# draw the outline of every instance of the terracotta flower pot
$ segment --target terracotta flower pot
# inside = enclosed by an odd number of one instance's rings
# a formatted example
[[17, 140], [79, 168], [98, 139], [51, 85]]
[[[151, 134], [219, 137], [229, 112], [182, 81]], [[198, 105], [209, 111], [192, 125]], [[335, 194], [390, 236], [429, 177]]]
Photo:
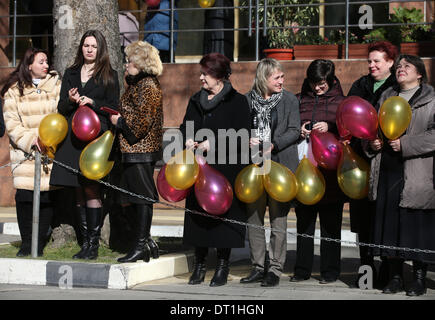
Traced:
[[267, 58], [273, 58], [277, 60], [292, 60], [294, 59], [293, 52], [294, 51], [291, 47], [291, 49], [264, 49], [263, 51], [265, 54]]

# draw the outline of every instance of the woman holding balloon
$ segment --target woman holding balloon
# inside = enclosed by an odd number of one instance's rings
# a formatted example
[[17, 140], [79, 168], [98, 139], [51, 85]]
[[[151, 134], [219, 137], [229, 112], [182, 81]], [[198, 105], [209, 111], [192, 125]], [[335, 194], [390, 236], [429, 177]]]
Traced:
[[[231, 137], [227, 138], [225, 148], [218, 141], [218, 137], [223, 135], [217, 130], [228, 129], [241, 130], [249, 139], [250, 119], [249, 106], [245, 97], [239, 93], [233, 88], [229, 79], [231, 73], [230, 62], [224, 55], [217, 53], [212, 53], [204, 56], [200, 62], [200, 78], [202, 85], [202, 89], [190, 98], [181, 128], [186, 148], [191, 149], [195, 148], [208, 152], [207, 159], [213, 157], [214, 164], [200, 161], [199, 186], [195, 184], [195, 192], [191, 192], [186, 201], [186, 208], [198, 211], [204, 211], [203, 207], [215, 207], [214, 213], [229, 219], [245, 221], [246, 215], [237, 198], [233, 197], [231, 189], [229, 195], [224, 191], [228, 189], [222, 182], [222, 175], [233, 185], [237, 175], [244, 166], [241, 162], [240, 143], [236, 143], [238, 150], [228, 150], [228, 142], [232, 143]], [[209, 286], [221, 286], [226, 284], [229, 271], [229, 259], [231, 252], [231, 248], [244, 248], [245, 227], [243, 226], [186, 212], [185, 217], [183, 239], [184, 243], [194, 246], [195, 250], [194, 270], [189, 280], [189, 284], [198, 284], [204, 281], [206, 270], [206, 259], [209, 247], [217, 249], [217, 267]], [[199, 129], [207, 129], [216, 139], [200, 141]], [[211, 197], [200, 189], [207, 188], [207, 184], [211, 184], [217, 189], [209, 192], [219, 192], [219, 198]], [[215, 176], [208, 179], [201, 179], [201, 172], [205, 174], [211, 172]], [[234, 155], [238, 155], [235, 163], [229, 161]], [[187, 134], [192, 131], [193, 136]]]
[[[380, 245], [435, 250], [435, 191], [433, 187], [433, 155], [435, 148], [434, 116], [435, 112], [435, 89], [426, 83], [427, 79], [426, 70], [423, 62], [419, 57], [408, 55], [400, 55], [395, 66], [398, 85], [385, 91], [379, 102], [379, 123], [385, 138], [370, 141], [367, 151], [372, 158], [371, 163], [369, 198], [376, 201], [376, 210], [374, 234], [374, 243]], [[413, 260], [413, 283], [407, 288], [407, 296], [418, 296], [426, 293], [426, 285], [425, 281], [427, 264], [435, 262], [435, 255], [387, 249], [374, 248], [374, 254], [387, 258], [389, 269], [389, 281], [382, 292], [391, 294], [403, 291], [403, 260]]]
[[[307, 70], [307, 77], [304, 81], [301, 92], [298, 96], [300, 103], [301, 132], [300, 139], [310, 139], [314, 144], [316, 137], [330, 133], [337, 133], [336, 120], [336, 110], [344, 98], [340, 83], [335, 74], [335, 67], [332, 61], [320, 59], [312, 61]], [[319, 212], [321, 232], [322, 237], [328, 237], [341, 240], [341, 233], [342, 213], [344, 201], [344, 196], [337, 183], [336, 163], [327, 169], [320, 166], [318, 167], [326, 182], [326, 191], [322, 198], [313, 203], [309, 201], [305, 201], [308, 205], [301, 202], [295, 208], [297, 219], [297, 232], [301, 234], [314, 235], [317, 214]], [[340, 273], [340, 244], [321, 240], [321, 262], [320, 269], [321, 275], [320, 284], [335, 282], [338, 278]], [[314, 239], [297, 236], [297, 255], [294, 274], [289, 281], [296, 282], [310, 279], [312, 269], [314, 253]]]
[[[119, 85], [116, 71], [111, 68], [106, 40], [101, 32], [97, 30], [89, 30], [82, 36], [73, 65], [65, 71], [63, 79], [58, 108], [60, 113], [68, 119], [68, 134], [56, 153], [55, 160], [73, 168], [79, 170], [79, 160], [82, 152], [89, 142], [110, 128], [109, 113], [100, 110], [101, 107], [106, 107], [116, 110], [119, 99]], [[50, 184], [60, 186], [75, 188], [76, 202], [76, 213], [82, 244], [80, 252], [72, 258], [94, 259], [98, 256], [99, 240], [103, 214], [100, 187], [98, 183], [55, 164], [53, 168]], [[88, 127], [89, 122], [92, 126]]]
[[[368, 64], [369, 74], [362, 77], [354, 82], [347, 96], [357, 96], [362, 98], [369, 102], [372, 106], [376, 106], [379, 99], [382, 93], [389, 88], [397, 84], [394, 69], [394, 64], [398, 54], [398, 50], [396, 46], [387, 41], [371, 43], [368, 50]], [[362, 199], [350, 199], [349, 203], [351, 226], [352, 231], [358, 233], [358, 238], [360, 242], [369, 243], [372, 241], [373, 224], [375, 209], [375, 202], [369, 201], [366, 196]], [[368, 247], [364, 246], [360, 246], [360, 265], [370, 265], [375, 273], [374, 259]], [[353, 137], [350, 143], [351, 148], [361, 157], [368, 162], [370, 162], [362, 149], [361, 139]], [[382, 286], [386, 285], [385, 268], [382, 264], [379, 270], [378, 284]]]
[[[6, 128], [10, 141], [10, 157], [12, 164], [12, 170], [14, 186], [17, 190], [15, 197], [18, 224], [22, 240], [21, 247], [17, 254], [19, 257], [31, 255], [33, 194], [35, 161], [30, 159], [23, 160], [31, 153], [33, 148], [38, 148], [41, 152], [46, 150], [38, 135], [38, 128], [43, 118], [50, 114], [57, 113], [57, 105], [59, 98], [61, 82], [57, 73], [51, 70], [48, 60], [48, 54], [43, 50], [29, 47], [18, 65], [8, 78], [1, 92], [4, 102], [4, 117]], [[42, 255], [48, 237], [54, 211], [54, 195], [49, 183], [50, 176], [52, 169], [52, 163], [43, 159], [41, 174], [40, 214], [38, 238], [38, 255]]]
[[[122, 184], [124, 189], [158, 201], [158, 196], [153, 177], [155, 164], [162, 156], [163, 99], [160, 84], [157, 78], [163, 71], [163, 66], [157, 49], [148, 43], [141, 41], [137, 41], [128, 45], [125, 50], [127, 58], [127, 73], [126, 80], [128, 87], [120, 101], [120, 114], [111, 116], [111, 121], [119, 131], [119, 139], [123, 165], [122, 176]], [[153, 213], [153, 202], [122, 194], [123, 202], [132, 205], [135, 212], [136, 244], [126, 256], [117, 260], [121, 262], [135, 262], [139, 259], [149, 262], [151, 250], [154, 258], [158, 258], [158, 249], [157, 245], [150, 236], [150, 231]]]
[[[283, 89], [284, 75], [281, 64], [277, 60], [265, 58], [258, 64], [253, 87], [247, 96], [255, 126], [255, 135], [249, 139], [252, 147], [263, 144], [264, 150], [263, 158], [269, 151], [269, 158], [294, 172], [298, 164], [297, 147], [296, 143], [300, 134], [300, 120], [298, 108], [299, 104], [295, 95]], [[264, 192], [254, 199], [247, 199], [250, 203], [246, 203], [248, 218], [248, 223], [263, 226], [266, 207], [269, 206], [269, 215], [272, 229], [270, 238], [269, 257], [270, 265], [265, 269], [266, 245], [265, 230], [248, 226], [248, 235], [251, 253], [251, 261], [253, 268], [250, 275], [240, 280], [241, 283], [250, 283], [262, 281], [262, 286], [275, 286], [279, 284], [279, 279], [284, 267], [287, 248], [287, 216], [290, 209], [290, 199], [275, 199], [273, 194]], [[289, 191], [288, 186], [292, 183], [289, 181], [281, 182], [288, 185], [281, 186]], [[270, 175], [274, 175], [274, 167], [271, 167]], [[252, 190], [248, 187], [247, 191], [251, 194]]]

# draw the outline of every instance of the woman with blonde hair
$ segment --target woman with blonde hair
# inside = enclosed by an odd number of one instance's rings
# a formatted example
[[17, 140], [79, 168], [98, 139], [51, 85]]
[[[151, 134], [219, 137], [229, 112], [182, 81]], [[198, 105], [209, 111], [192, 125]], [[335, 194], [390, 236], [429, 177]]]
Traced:
[[[127, 61], [126, 66], [128, 74], [125, 78], [128, 86], [120, 101], [119, 114], [111, 116], [111, 121], [119, 130], [119, 140], [123, 163], [122, 187], [134, 193], [142, 195], [148, 198], [158, 200], [158, 195], [153, 177], [155, 163], [162, 158], [162, 143], [163, 109], [162, 91], [157, 77], [162, 73], [163, 67], [157, 49], [148, 43], [141, 41], [136, 41], [127, 46], [125, 50]], [[157, 244], [152, 240], [150, 234], [153, 212], [153, 202], [122, 194], [122, 203], [132, 205], [135, 210], [136, 244], [129, 253], [117, 261], [122, 262], [135, 262], [141, 259], [148, 263], [151, 253], [154, 259], [159, 257]]]
[[[258, 65], [252, 90], [246, 95], [250, 106], [253, 123], [254, 136], [250, 140], [251, 148], [262, 143], [265, 150], [264, 153], [271, 152], [271, 159], [282, 164], [294, 172], [298, 166], [297, 142], [299, 135], [299, 125], [300, 121], [299, 110], [299, 103], [295, 95], [285, 90], [283, 86], [284, 80], [284, 73], [281, 65], [277, 60], [267, 58], [260, 61]], [[283, 270], [286, 256], [287, 244], [286, 236], [287, 222], [287, 216], [291, 206], [291, 202], [278, 202], [264, 193], [256, 202], [246, 205], [248, 219], [248, 223], [263, 226], [266, 209], [269, 205], [269, 213], [272, 229], [270, 238], [269, 257], [270, 263], [269, 267], [265, 266], [266, 248], [265, 230], [249, 226], [248, 232], [251, 254], [252, 270], [250, 275], [241, 279], [240, 283], [262, 282], [262, 286], [275, 286], [279, 284], [279, 280]]]

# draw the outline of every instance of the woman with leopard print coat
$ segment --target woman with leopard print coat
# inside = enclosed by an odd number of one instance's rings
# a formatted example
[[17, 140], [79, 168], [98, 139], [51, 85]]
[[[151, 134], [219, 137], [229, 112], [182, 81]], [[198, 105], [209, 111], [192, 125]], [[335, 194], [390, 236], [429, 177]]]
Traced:
[[[126, 47], [125, 52], [127, 56], [127, 72], [126, 81], [128, 86], [120, 101], [120, 114], [111, 116], [111, 121], [119, 130], [119, 140], [122, 157], [123, 170], [122, 187], [134, 193], [153, 199], [158, 200], [158, 195], [153, 177], [155, 164], [162, 156], [163, 107], [161, 86], [157, 78], [162, 72], [163, 68], [157, 49], [148, 43], [141, 41], [136, 41]], [[150, 230], [153, 213], [153, 202], [122, 194], [122, 202], [131, 204], [135, 210], [136, 220], [134, 224], [136, 228], [136, 244], [126, 256], [117, 260], [121, 262], [134, 262], [141, 259], [148, 263], [151, 253], [154, 259], [159, 257], [157, 244], [150, 237]]]

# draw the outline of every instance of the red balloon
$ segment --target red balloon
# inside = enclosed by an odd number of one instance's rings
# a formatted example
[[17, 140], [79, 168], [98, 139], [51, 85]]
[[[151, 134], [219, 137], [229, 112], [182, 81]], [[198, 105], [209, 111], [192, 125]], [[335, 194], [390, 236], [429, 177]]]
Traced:
[[208, 213], [214, 215], [221, 215], [227, 212], [231, 206], [233, 198], [233, 191], [230, 183], [221, 173], [207, 164], [203, 158], [197, 156], [197, 161], [200, 167], [200, 171], [196, 182], [195, 183], [195, 195], [200, 206]]
[[165, 175], [166, 163], [160, 170], [158, 175], [157, 178], [157, 189], [161, 197], [167, 201], [172, 202], [178, 202], [186, 198], [190, 191], [190, 188], [183, 190], [178, 190], [172, 187], [167, 181]]
[[146, 3], [148, 7], [155, 7], [159, 6], [160, 2], [160, 0], [146, 0]]
[[342, 152], [342, 144], [336, 139], [335, 135], [329, 132], [321, 132], [317, 130], [313, 130], [310, 135], [310, 139], [311, 141], [313, 154], [315, 159], [319, 165], [327, 169], [333, 170], [337, 168]]
[[367, 101], [357, 96], [351, 96], [343, 100], [337, 110], [336, 119], [337, 126], [341, 136], [344, 137], [350, 135], [363, 139], [373, 140], [377, 137], [378, 125], [378, 116], [375, 108]]
[[77, 138], [83, 141], [90, 141], [97, 137], [101, 129], [101, 124], [99, 119], [97, 115], [93, 110], [88, 107], [84, 105], [80, 105], [76, 112], [75, 112], [74, 116], [72, 120], [72, 130]]

